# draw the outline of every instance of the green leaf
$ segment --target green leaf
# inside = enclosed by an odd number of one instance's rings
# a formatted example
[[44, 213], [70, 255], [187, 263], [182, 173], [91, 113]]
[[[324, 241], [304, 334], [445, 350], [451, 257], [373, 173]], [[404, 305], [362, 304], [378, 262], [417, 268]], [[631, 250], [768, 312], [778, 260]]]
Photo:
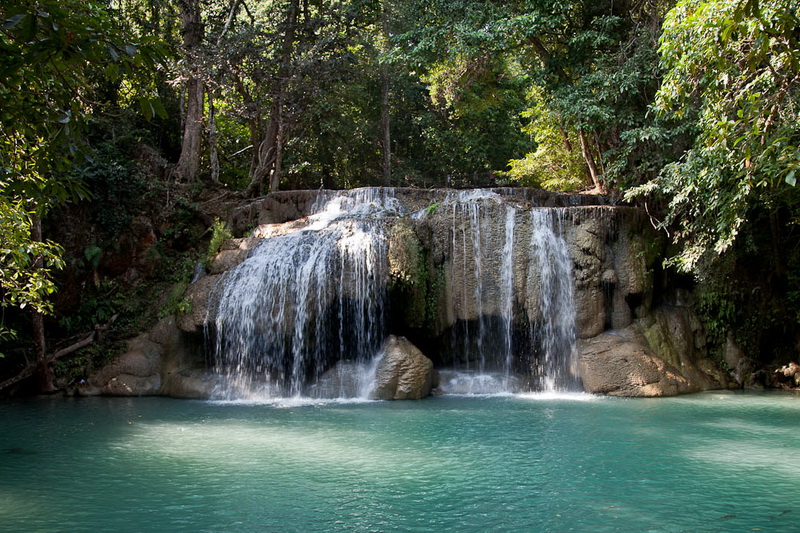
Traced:
[[162, 103], [159, 99], [152, 99], [151, 104], [152, 108], [157, 116], [162, 119], [168, 119], [168, 114]]
[[143, 113], [144, 117], [147, 121], [151, 121], [154, 114], [154, 110], [151, 103], [149, 99], [145, 98], [141, 98], [139, 101], [141, 112]]
[[785, 182], [791, 186], [795, 186], [796, 184], [795, 170], [791, 170], [786, 176], [785, 178]]
[[3, 29], [8, 30], [12, 29], [24, 19], [29, 15], [25, 13], [21, 13], [11, 17], [5, 21], [4, 20]]
[[115, 81], [119, 78], [120, 72], [119, 66], [115, 63], [111, 63], [106, 66], [104, 70], [104, 74], [107, 80], [111, 81]]

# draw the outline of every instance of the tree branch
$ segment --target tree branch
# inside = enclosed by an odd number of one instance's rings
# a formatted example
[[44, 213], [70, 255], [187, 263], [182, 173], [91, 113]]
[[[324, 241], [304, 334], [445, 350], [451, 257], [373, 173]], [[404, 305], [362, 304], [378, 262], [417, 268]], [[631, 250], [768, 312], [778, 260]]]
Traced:
[[[91, 344], [100, 337], [100, 333], [108, 329], [118, 317], [118, 314], [114, 314], [106, 325], [97, 325], [93, 331], [83, 335], [80, 340], [47, 356], [47, 365], [58, 359], [75, 352]], [[0, 383], [0, 391], [5, 389], [35, 375], [38, 368], [38, 361], [28, 365], [15, 376]]]

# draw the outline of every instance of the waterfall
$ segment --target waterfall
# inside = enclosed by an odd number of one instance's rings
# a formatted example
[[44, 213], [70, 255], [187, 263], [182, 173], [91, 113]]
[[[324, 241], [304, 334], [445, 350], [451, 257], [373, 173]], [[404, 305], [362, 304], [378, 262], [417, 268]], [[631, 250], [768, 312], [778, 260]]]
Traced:
[[337, 195], [321, 194], [304, 229], [284, 235], [263, 240], [246, 260], [230, 271], [223, 281], [214, 323], [214, 362], [216, 371], [224, 378], [218, 396], [225, 398], [240, 398], [254, 395], [270, 397], [302, 395], [306, 385], [337, 361], [366, 362], [377, 352], [385, 335], [387, 256], [386, 236], [378, 219], [396, 215], [398, 207], [389, 189], [365, 189]]
[[533, 345], [539, 347], [540, 353], [532, 373], [538, 380], [538, 387], [546, 391], [563, 390], [580, 390], [577, 378], [575, 310], [572, 280], [572, 264], [564, 239], [557, 235], [555, 221], [562, 222], [556, 209], [536, 208], [531, 210], [531, 224], [532, 232], [530, 246], [529, 278], [539, 277], [538, 311], [534, 314], [540, 319], [531, 327]]
[[428, 353], [431, 359], [452, 362], [453, 370], [442, 373], [441, 389], [448, 393], [491, 393], [524, 390], [578, 389], [572, 263], [563, 235], [562, 209], [534, 207], [525, 198], [484, 190], [436, 192], [402, 196], [408, 208], [391, 188], [367, 188], [344, 192], [320, 191], [307, 217], [293, 222], [288, 233], [264, 239], [252, 250], [248, 258], [226, 274], [219, 285], [214, 319], [207, 326], [214, 367], [221, 379], [218, 398], [264, 397], [341, 394], [366, 388], [362, 374], [370, 371], [384, 338], [402, 325], [388, 323], [388, 231], [392, 219], [403, 218], [437, 233], [432, 246], [437, 248], [442, 276], [437, 295], [444, 298], [440, 319], [447, 325], [438, 338], [443, 353]]
[[513, 362], [514, 354], [513, 350], [514, 304], [515, 293], [514, 288], [514, 239], [517, 210], [512, 206], [506, 206], [505, 229], [505, 238], [502, 255], [501, 282], [501, 314], [503, 326], [503, 338], [502, 349], [504, 353], [504, 373], [509, 374], [513, 368]]
[[[572, 285], [572, 263], [561, 230], [560, 209], [535, 207], [524, 209], [493, 191], [463, 191], [449, 194], [445, 202], [450, 222], [448, 285], [451, 320], [455, 323], [451, 331], [450, 349], [453, 353], [454, 371], [443, 374], [443, 389], [459, 393], [483, 393], [503, 391], [521, 387], [537, 390], [580, 390], [580, 385], [576, 377], [576, 343], [574, 297]], [[527, 386], [517, 382], [521, 371], [530, 380]], [[531, 212], [523, 227], [518, 227], [526, 209]], [[517, 279], [523, 272], [528, 276], [526, 282]]]
[[498, 332], [492, 330], [490, 316], [497, 313], [498, 304], [496, 290], [492, 290], [487, 284], [495, 280], [494, 276], [484, 275], [494, 269], [488, 268], [497, 254], [489, 256], [486, 252], [496, 252], [488, 242], [497, 226], [483, 207], [485, 203], [495, 206], [500, 204], [501, 197], [494, 192], [482, 190], [451, 191], [444, 201], [444, 208], [449, 214], [451, 221], [451, 239], [450, 253], [451, 259], [448, 284], [451, 292], [452, 313], [462, 321], [451, 331], [452, 349], [457, 352], [456, 363], [460, 369], [482, 373], [486, 372], [487, 368], [497, 366], [493, 363], [499, 356], [495, 344], [487, 344], [488, 337], [494, 338]]

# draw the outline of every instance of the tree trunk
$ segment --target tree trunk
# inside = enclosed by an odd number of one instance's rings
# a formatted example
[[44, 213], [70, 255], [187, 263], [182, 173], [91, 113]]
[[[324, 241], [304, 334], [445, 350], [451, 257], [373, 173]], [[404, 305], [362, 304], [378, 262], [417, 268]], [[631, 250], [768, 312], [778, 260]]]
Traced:
[[258, 146], [254, 155], [257, 159], [257, 163], [254, 169], [251, 177], [251, 181], [245, 193], [246, 197], [256, 197], [262, 193], [267, 176], [271, 176], [277, 159], [277, 150], [279, 126], [279, 114], [280, 104], [276, 102], [273, 106], [266, 133]]
[[271, 192], [277, 191], [280, 183], [280, 167], [276, 165], [282, 156], [284, 141], [281, 137], [281, 133], [285, 131], [283, 116], [284, 105], [287, 93], [286, 84], [289, 77], [293, 52], [294, 54], [298, 14], [300, 10], [299, 0], [292, 0], [287, 8], [286, 21], [280, 57], [280, 62], [276, 76], [272, 107], [266, 133], [263, 138], [254, 157], [257, 157], [257, 164], [251, 175], [251, 181], [246, 190], [245, 195], [250, 198], [259, 195], [263, 189], [267, 176], [270, 176], [269, 186]]
[[285, 134], [285, 125], [283, 122], [281, 117], [279, 117], [278, 132], [275, 144], [275, 160], [270, 180], [270, 192], [275, 192], [279, 190], [282, 168], [283, 149], [284, 145], [283, 141]]
[[[581, 146], [581, 152], [589, 171], [589, 174], [596, 192], [602, 194], [606, 192], [605, 188], [601, 180], [595, 160], [583, 129], [579, 127], [579, 138]], [[528, 40], [545, 66], [553, 70], [563, 84], [571, 85], [572, 81], [570, 77], [562, 67], [552, 61], [552, 57], [549, 51], [544, 45], [536, 36], [531, 36]], [[571, 152], [571, 144], [562, 127], [562, 134], [566, 149]]]
[[389, 186], [391, 183], [391, 139], [390, 116], [389, 100], [390, 92], [390, 80], [388, 71], [388, 67], [384, 66], [382, 74], [381, 101], [381, 110], [380, 123], [382, 134], [382, 181], [384, 186]]
[[[37, 369], [38, 379], [38, 388], [40, 393], [49, 393], [55, 391], [54, 379], [54, 375], [47, 356], [44, 323], [44, 317], [42, 313], [34, 309], [32, 312], [32, 318], [33, 338], [36, 350]], [[31, 234], [32, 240], [36, 242], [43, 242], [42, 234], [41, 219], [36, 215], [32, 216]], [[33, 270], [41, 269], [44, 264], [40, 256], [33, 264]]]
[[220, 167], [217, 142], [216, 115], [213, 96], [210, 92], [208, 95], [209, 109], [209, 158], [212, 183], [220, 183]]
[[[380, 126], [382, 134], [382, 182], [385, 187], [391, 185], [391, 148], [390, 99], [391, 80], [388, 64], [384, 63], [381, 67], [381, 103]], [[382, 27], [383, 39], [389, 39], [389, 12], [386, 0], [382, 4]]]
[[559, 127], [565, 149], [568, 154], [572, 154], [573, 150], [572, 144], [569, 138], [568, 132], [562, 122], [562, 124]]
[[[109, 328], [117, 318], [118, 314], [113, 315], [108, 323], [102, 326], [96, 325], [90, 333], [83, 335], [81, 339], [66, 347], [58, 350], [52, 354], [44, 356], [48, 365], [59, 358], [63, 357], [91, 344], [100, 337], [101, 332]], [[20, 372], [15, 376], [0, 383], [0, 391], [5, 389], [38, 373], [40, 362], [38, 361], [28, 365]], [[47, 391], [52, 392], [53, 388]]]
[[234, 84], [243, 101], [246, 111], [246, 117], [250, 131], [251, 145], [253, 149], [249, 171], [249, 176], [253, 176], [258, 165], [259, 153], [260, 146], [263, 141], [263, 133], [261, 116], [261, 112], [259, 106], [250, 93], [237, 73], [233, 73], [233, 78]]
[[605, 190], [600, 179], [600, 178], [595, 160], [590, 148], [584, 132], [582, 128], [579, 128], [579, 137], [581, 145], [581, 149], [582, 155], [587, 165], [594, 186], [594, 190], [599, 193], [605, 193]]
[[174, 171], [178, 180], [192, 182], [197, 180], [200, 160], [200, 150], [203, 130], [204, 85], [201, 75], [198, 55], [204, 36], [204, 29], [201, 19], [201, 12], [199, 0], [178, 0], [181, 12], [183, 44], [183, 54], [188, 66], [186, 86], [186, 106], [181, 153], [179, 160]]

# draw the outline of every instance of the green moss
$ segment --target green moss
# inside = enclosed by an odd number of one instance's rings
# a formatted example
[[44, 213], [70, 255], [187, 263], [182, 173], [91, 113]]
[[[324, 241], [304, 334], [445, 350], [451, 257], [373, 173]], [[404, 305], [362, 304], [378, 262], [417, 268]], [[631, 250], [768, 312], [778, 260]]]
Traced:
[[400, 221], [392, 227], [389, 233], [389, 258], [390, 288], [393, 303], [401, 313], [406, 324], [412, 328], [420, 328], [424, 325], [426, 314], [426, 305], [428, 289], [428, 254], [415, 232], [413, 225], [408, 221]]
[[441, 204], [441, 202], [435, 202], [426, 208], [425, 213], [426, 217], [432, 215], [438, 208]]
[[428, 288], [425, 303], [425, 321], [424, 326], [431, 334], [435, 334], [439, 327], [440, 305], [443, 300], [446, 281], [444, 265], [438, 265], [433, 271]]
[[680, 367], [681, 363], [680, 356], [673, 346], [668, 332], [669, 328], [664, 315], [660, 313], [656, 313], [650, 326], [643, 329], [643, 334], [648, 343], [649, 347], [661, 358], [676, 367]]

